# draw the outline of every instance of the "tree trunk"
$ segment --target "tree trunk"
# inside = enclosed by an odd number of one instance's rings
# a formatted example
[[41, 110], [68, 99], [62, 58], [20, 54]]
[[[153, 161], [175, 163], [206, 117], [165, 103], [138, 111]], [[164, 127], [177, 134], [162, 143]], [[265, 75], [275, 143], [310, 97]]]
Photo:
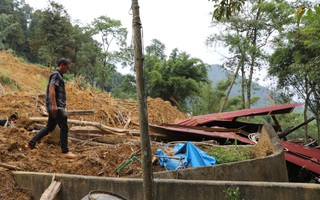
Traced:
[[[307, 80], [305, 80], [306, 96], [306, 98], [304, 108], [304, 121], [306, 121], [308, 117], [307, 114], [307, 112], [309, 105], [308, 106], [309, 102], [310, 95], [311, 89], [309, 93], [309, 90]], [[305, 135], [304, 144], [307, 144], [308, 142], [308, 125], [307, 123], [304, 127], [305, 131]]]
[[[245, 109], [246, 107], [245, 108], [246, 103], [245, 96], [245, 91], [246, 87], [245, 76], [244, 61], [241, 61], [241, 68], [242, 84], [241, 88], [242, 104], [242, 108]], [[243, 57], [242, 59], [244, 59]]]
[[132, 22], [133, 29], [134, 57], [134, 69], [136, 73], [137, 95], [139, 114], [140, 139], [141, 140], [142, 156], [143, 183], [144, 199], [147, 200], [154, 200], [153, 193], [153, 184], [152, 163], [151, 144], [150, 146], [149, 128], [148, 119], [147, 102], [144, 85], [143, 66], [143, 60], [141, 36], [141, 23], [139, 13], [139, 9], [138, 0], [132, 0], [133, 21]]
[[219, 112], [222, 112], [224, 108], [230, 94], [231, 90], [238, 75], [239, 69], [240, 69], [240, 65], [239, 64], [234, 75], [232, 82], [231, 82], [225, 97], [223, 102], [222, 104]]

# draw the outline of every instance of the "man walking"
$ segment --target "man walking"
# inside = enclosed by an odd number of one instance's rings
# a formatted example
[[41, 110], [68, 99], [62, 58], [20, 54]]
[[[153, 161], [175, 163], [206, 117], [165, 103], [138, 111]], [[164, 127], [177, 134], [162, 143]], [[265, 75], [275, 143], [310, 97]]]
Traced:
[[46, 106], [49, 116], [46, 127], [39, 131], [28, 143], [25, 147], [31, 148], [35, 148], [36, 142], [40, 141], [43, 137], [47, 135], [54, 130], [57, 124], [60, 128], [60, 143], [62, 152], [61, 157], [70, 158], [76, 158], [75, 154], [69, 151], [68, 144], [68, 132], [69, 130], [67, 122], [68, 118], [66, 110], [65, 111], [66, 105], [66, 95], [65, 84], [63, 78], [63, 74], [68, 73], [71, 63], [67, 58], [60, 58], [57, 63], [57, 69], [50, 75], [46, 91]]

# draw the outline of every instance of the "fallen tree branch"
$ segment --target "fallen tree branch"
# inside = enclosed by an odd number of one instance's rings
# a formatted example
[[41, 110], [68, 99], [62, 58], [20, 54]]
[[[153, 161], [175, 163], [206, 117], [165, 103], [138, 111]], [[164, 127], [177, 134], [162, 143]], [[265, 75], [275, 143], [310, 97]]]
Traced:
[[7, 164], [0, 162], [0, 166], [8, 169], [18, 170], [22, 170], [20, 168], [12, 165]]
[[[107, 133], [109, 133], [122, 136], [127, 134], [128, 132], [128, 130], [124, 129], [113, 128], [97, 122], [84, 121], [78, 120], [69, 119], [68, 122], [68, 123], [80, 125], [89, 125], [94, 126]], [[45, 117], [30, 117], [29, 119], [32, 121], [38, 121], [36, 122], [43, 121], [47, 121], [47, 118]]]
[[97, 112], [93, 110], [67, 110], [67, 112], [68, 116], [83, 115], [87, 115], [96, 114]]
[[97, 142], [93, 142], [90, 140], [83, 140], [70, 137], [67, 139], [69, 139], [74, 142], [77, 143], [83, 143], [84, 145], [95, 146], [114, 146], [109, 144]]
[[83, 133], [98, 134], [103, 134], [104, 132], [100, 129], [94, 126], [78, 126], [76, 125], [70, 128], [71, 133], [72, 132], [79, 133]]

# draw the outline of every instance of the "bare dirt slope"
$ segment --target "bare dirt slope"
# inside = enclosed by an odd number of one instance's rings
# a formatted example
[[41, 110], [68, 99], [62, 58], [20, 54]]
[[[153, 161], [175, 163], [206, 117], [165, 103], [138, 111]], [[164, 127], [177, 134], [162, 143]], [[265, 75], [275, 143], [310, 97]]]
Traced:
[[[50, 72], [48, 68], [43, 68], [24, 62], [22, 59], [14, 57], [11, 53], [0, 52], [0, 119], [10, 118], [9, 124], [3, 124], [0, 128], [0, 174], [1, 178], [0, 195], [0, 199], [30, 199], [30, 195], [28, 191], [23, 191], [17, 188], [11, 174], [12, 170], [54, 173], [63, 173], [81, 175], [87, 175], [111, 177], [120, 177], [137, 174], [141, 173], [141, 165], [137, 160], [126, 166], [118, 173], [115, 172], [122, 164], [130, 159], [134, 155], [140, 157], [140, 146], [139, 137], [131, 134], [119, 135], [109, 134], [105, 135], [116, 142], [98, 146], [89, 145], [89, 140], [77, 142], [70, 140], [69, 145], [71, 151], [75, 152], [79, 156], [75, 159], [71, 160], [60, 158], [60, 148], [58, 144], [50, 144], [46, 138], [37, 145], [37, 149], [28, 149], [24, 146], [30, 138], [35, 134], [34, 131], [39, 124], [30, 120], [30, 117], [43, 117], [43, 109], [44, 103], [46, 82]], [[67, 110], [94, 110], [96, 114], [80, 116], [70, 116], [69, 119], [98, 122], [107, 126], [121, 129], [126, 128], [132, 130], [138, 130], [138, 106], [136, 101], [130, 100], [120, 100], [112, 98], [110, 94], [102, 93], [92, 90], [82, 88], [78, 86], [77, 81], [67, 82]], [[187, 116], [169, 103], [159, 99], [154, 99], [148, 98], [148, 107], [149, 123], [157, 125], [164, 123], [172, 123], [177, 120], [186, 119]], [[159, 143], [153, 143], [152, 148], [154, 152], [158, 147]], [[163, 170], [158, 166], [154, 166], [154, 170]], [[38, 122], [44, 126], [44, 122]]]

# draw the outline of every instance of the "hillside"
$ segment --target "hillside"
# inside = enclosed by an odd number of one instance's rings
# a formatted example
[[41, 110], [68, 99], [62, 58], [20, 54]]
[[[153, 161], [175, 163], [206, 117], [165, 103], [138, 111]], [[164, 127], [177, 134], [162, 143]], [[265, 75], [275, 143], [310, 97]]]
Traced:
[[[67, 160], [64, 158], [60, 158], [60, 145], [50, 142], [50, 136], [46, 138], [37, 145], [38, 149], [29, 150], [25, 148], [25, 143], [37, 132], [37, 127], [46, 123], [36, 123], [30, 120], [31, 117], [45, 117], [43, 111], [45, 95], [45, 88], [48, 77], [50, 73], [48, 68], [43, 68], [27, 63], [23, 60], [5, 52], [0, 52], [0, 119], [3, 122], [0, 127], [0, 165], [0, 175], [2, 177], [2, 186], [0, 187], [1, 199], [30, 199], [27, 192], [16, 188], [9, 169], [2, 165], [8, 165], [23, 171], [28, 171], [54, 173], [64, 173], [82, 175], [88, 175], [112, 177], [119, 177], [132, 175], [141, 173], [141, 164], [138, 162], [133, 162], [119, 173], [115, 170], [134, 155], [140, 156], [140, 147], [139, 136], [135, 134], [105, 134], [103, 138], [107, 143], [104, 145], [96, 145], [90, 144], [92, 138], [81, 140], [69, 140], [69, 149], [79, 156], [73, 160]], [[109, 127], [122, 130], [125, 128], [130, 130], [134, 133], [139, 132], [133, 130], [138, 130], [138, 106], [136, 101], [115, 99], [106, 93], [100, 93], [94, 90], [79, 87], [76, 80], [71, 82], [66, 82], [67, 96], [67, 108], [69, 111], [76, 110], [94, 110], [96, 114], [81, 116], [69, 116], [69, 119], [82, 121], [97, 122]], [[157, 125], [164, 123], [170, 123], [189, 117], [170, 104], [160, 99], [155, 99], [147, 98], [148, 105], [149, 123]], [[162, 143], [152, 142], [152, 148], [154, 152]], [[4, 124], [6, 118], [9, 118], [9, 124]], [[155, 170], [164, 170], [158, 166], [155, 166]], [[69, 125], [70, 131], [75, 125]]]
[[[212, 87], [215, 89], [216, 84], [221, 81], [226, 80], [229, 76], [233, 76], [233, 74], [220, 66], [221, 65], [211, 65], [211, 67], [209, 71], [208, 72], [208, 77], [212, 82]], [[270, 103], [269, 94], [271, 93], [266, 87], [262, 86], [257, 83], [253, 83], [253, 87], [256, 89], [252, 91], [252, 97], [260, 97], [260, 99], [256, 104], [252, 106], [252, 108], [268, 106]], [[240, 86], [241, 81], [241, 77], [236, 78], [236, 83], [233, 87], [230, 93], [230, 97], [233, 97], [241, 94], [241, 84]]]

